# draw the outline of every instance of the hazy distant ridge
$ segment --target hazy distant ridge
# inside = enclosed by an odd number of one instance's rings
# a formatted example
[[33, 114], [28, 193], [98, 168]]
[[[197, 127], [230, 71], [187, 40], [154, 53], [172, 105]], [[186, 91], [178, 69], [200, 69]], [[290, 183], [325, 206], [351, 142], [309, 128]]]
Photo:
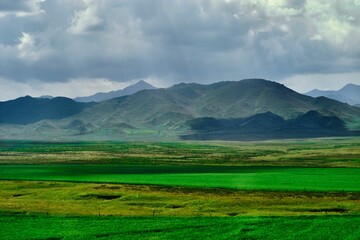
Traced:
[[133, 94], [142, 90], [156, 89], [157, 88], [148, 83], [142, 80], [134, 84], [129, 86], [121, 90], [118, 90], [105, 93], [104, 92], [100, 92], [90, 96], [84, 97], [78, 97], [74, 98], [75, 101], [80, 102], [99, 102], [112, 99], [115, 98]]
[[306, 93], [306, 95], [314, 97], [324, 96], [325, 97], [333, 99], [350, 104], [351, 105], [359, 105], [360, 103], [360, 85], [350, 84], [348, 84], [341, 89], [336, 91], [326, 91], [315, 89], [311, 91]]

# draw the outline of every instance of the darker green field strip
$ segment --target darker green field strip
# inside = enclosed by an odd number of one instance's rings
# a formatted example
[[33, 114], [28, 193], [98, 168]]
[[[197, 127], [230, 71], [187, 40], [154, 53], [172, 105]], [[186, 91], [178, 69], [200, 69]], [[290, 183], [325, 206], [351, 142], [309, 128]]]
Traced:
[[294, 190], [307, 191], [360, 191], [360, 168], [307, 168], [285, 167], [233, 167], [211, 166], [134, 166], [112, 165], [84, 165], [78, 164], [66, 165], [59, 164], [55, 165], [0, 165], [0, 179], [7, 180], [36, 180], [59, 181], [113, 183], [143, 184], [208, 188], [227, 188], [247, 190], [273, 190], [290, 191]]
[[7, 240], [20, 239], [320, 239], [359, 239], [360, 235], [360, 216], [333, 216], [311, 217], [197, 217], [186, 218], [172, 217], [146, 217], [142, 218], [126, 217], [63, 217], [36, 215], [0, 215], [0, 225], [1, 239]]
[[25, 141], [0, 141], [0, 164], [101, 164], [174, 165], [195, 165], [260, 166], [316, 167], [360, 167], [360, 138], [351, 138], [315, 139], [251, 142], [126, 142], [47, 142]]

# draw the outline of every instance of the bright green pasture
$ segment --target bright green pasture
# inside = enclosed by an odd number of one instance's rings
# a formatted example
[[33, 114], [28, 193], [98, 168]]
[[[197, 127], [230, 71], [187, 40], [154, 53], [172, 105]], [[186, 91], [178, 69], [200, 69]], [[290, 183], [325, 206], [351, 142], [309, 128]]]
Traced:
[[151, 217], [142, 218], [112, 217], [64, 217], [28, 216], [24, 215], [12, 216], [0, 215], [0, 225], [1, 239], [7, 240], [14, 239], [134, 239], [320, 239], [359, 239], [360, 235], [360, 216], [354, 216], [295, 217], [233, 217], [215, 218], [207, 217], [203, 218]]
[[213, 187], [252, 190], [294, 190], [317, 191], [360, 191], [360, 168], [306, 168], [284, 167], [235, 167], [213, 166], [135, 166], [113, 165], [83, 165], [79, 164], [65, 165], [60, 164], [56, 165], [0, 165], [0, 179], [17, 180], [43, 180], [60, 181], [91, 182], [145, 184], [198, 187]]

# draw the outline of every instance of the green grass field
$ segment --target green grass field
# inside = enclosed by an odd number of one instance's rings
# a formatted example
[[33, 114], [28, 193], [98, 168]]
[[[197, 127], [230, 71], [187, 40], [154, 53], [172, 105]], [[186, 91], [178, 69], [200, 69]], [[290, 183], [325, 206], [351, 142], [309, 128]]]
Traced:
[[90, 183], [35, 181], [0, 181], [0, 211], [15, 214], [44, 214], [68, 216], [87, 216], [91, 215], [122, 216], [214, 216], [222, 217], [231, 216], [295, 216], [312, 215], [316, 216], [323, 215], [347, 215], [360, 214], [360, 192], [328, 192], [290, 191], [244, 191], [232, 189], [164, 186], [152, 185]]
[[3, 165], [0, 169], [0, 179], [23, 180], [39, 180], [62, 181], [118, 183], [163, 185], [178, 186], [230, 188], [245, 190], [283, 190], [287, 191], [296, 190], [321, 191], [360, 191], [360, 168], [306, 168], [284, 167], [233, 167], [211, 166], [145, 166], [103, 165], [82, 165], [76, 164], [68, 165], [58, 164], [56, 165]]
[[0, 141], [0, 239], [360, 239], [360, 138], [334, 138], [281, 141], [245, 142], [175, 142], [171, 143], [113, 142], [58, 142]]
[[335, 217], [331, 216], [317, 217], [262, 217], [250, 218], [246, 217], [218, 218], [155, 218], [151, 217], [143, 218], [90, 217], [68, 217], [24, 216], [14, 216], [0, 215], [0, 225], [1, 239], [5, 240], [20, 239], [133, 239], [315, 239], [320, 240], [339, 239], [357, 239], [360, 235], [360, 216]]

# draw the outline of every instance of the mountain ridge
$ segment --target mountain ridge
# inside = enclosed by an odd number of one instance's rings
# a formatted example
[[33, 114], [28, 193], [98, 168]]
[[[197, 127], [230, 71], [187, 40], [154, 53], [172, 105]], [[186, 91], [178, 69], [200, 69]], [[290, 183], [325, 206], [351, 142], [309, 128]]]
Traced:
[[287, 138], [302, 138], [313, 137], [336, 136], [350, 136], [360, 134], [358, 133], [346, 131], [345, 123], [337, 117], [331, 116], [325, 116], [313, 110], [311, 110], [292, 119], [286, 120], [275, 114], [269, 112], [257, 114], [246, 118], [226, 119], [218, 119], [206, 117], [193, 119], [188, 122], [191, 128], [192, 132], [181, 136], [182, 139], [189, 140], [239, 140], [274, 139], [286, 137]]
[[347, 84], [342, 88], [338, 90], [332, 91], [330, 91], [315, 89], [306, 93], [305, 94], [309, 96], [316, 97], [324, 96], [325, 97], [340, 101], [341, 102], [347, 103], [351, 105], [356, 105], [360, 104], [360, 85], [352, 84]]
[[83, 97], [77, 97], [72, 100], [74, 100], [78, 102], [99, 102], [109, 100], [111, 99], [120, 97], [133, 94], [139, 91], [146, 90], [155, 89], [157, 88], [148, 83], [143, 80], [138, 81], [138, 82], [123, 89], [107, 92], [102, 92], [96, 93], [92, 95]]
[[[315, 98], [298, 93], [278, 83], [260, 79], [247, 79], [239, 81], [226, 81], [206, 85], [194, 83], [184, 83], [175, 85], [169, 88], [147, 90], [97, 103], [88, 104], [80, 111], [61, 119], [49, 120], [42, 124], [42, 129], [49, 129], [48, 137], [58, 138], [60, 131], [64, 139], [72, 138], [97, 139], [133, 139], [138, 140], [151, 139], [178, 139], [181, 135], [191, 134], [191, 127], [188, 122], [197, 118], [203, 118], [228, 119], [230, 124], [232, 119], [249, 118], [244, 127], [255, 127], [265, 129], [273, 123], [280, 123], [300, 116], [311, 111], [315, 111], [325, 117], [337, 117], [346, 124], [347, 129], [360, 130], [360, 109], [325, 97]], [[2, 126], [7, 135], [10, 131], [19, 132], [18, 137], [26, 136], [12, 126]], [[256, 114], [263, 114], [270, 122], [265, 122]], [[321, 130], [326, 135], [328, 131]], [[317, 129], [321, 129], [321, 122]], [[36, 135], [33, 130], [30, 134]], [[282, 137], [287, 138], [285, 133]], [[339, 130], [339, 134], [343, 132]]]
[[0, 124], [19, 124], [24, 125], [34, 123], [46, 119], [62, 119], [78, 113], [85, 109], [87, 107], [92, 105], [90, 104], [80, 103], [76, 102], [71, 99], [63, 97], [56, 97], [51, 99], [45, 98], [34, 98], [30, 96], [22, 97], [4, 102], [0, 102]]

